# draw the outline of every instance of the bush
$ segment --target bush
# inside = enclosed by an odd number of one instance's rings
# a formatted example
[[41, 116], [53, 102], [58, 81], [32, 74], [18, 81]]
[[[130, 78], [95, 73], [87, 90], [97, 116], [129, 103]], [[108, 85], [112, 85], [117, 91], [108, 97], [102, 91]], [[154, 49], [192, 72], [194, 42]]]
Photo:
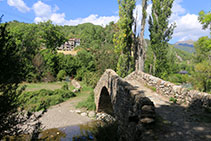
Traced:
[[64, 80], [65, 80], [66, 76], [66, 72], [64, 70], [60, 70], [57, 75], [57, 80], [61, 81]]
[[95, 87], [97, 83], [100, 78], [100, 77], [99, 73], [95, 72], [86, 72], [83, 78], [83, 80], [85, 83], [93, 88]]
[[167, 80], [173, 83], [180, 83], [178, 84], [186, 83], [188, 80], [188, 75], [186, 74], [182, 75], [184, 74], [172, 74], [168, 76]]
[[41, 110], [46, 109], [51, 106], [54, 105], [58, 104], [65, 101], [71, 97], [74, 97], [75, 95], [74, 93], [68, 90], [58, 89], [53, 91], [51, 90], [42, 89], [38, 91], [28, 92], [24, 92], [19, 98], [19, 102], [20, 100], [23, 104], [22, 107], [31, 112], [35, 112]]
[[62, 87], [61, 89], [64, 90], [69, 90], [69, 88], [68, 83], [65, 83]]

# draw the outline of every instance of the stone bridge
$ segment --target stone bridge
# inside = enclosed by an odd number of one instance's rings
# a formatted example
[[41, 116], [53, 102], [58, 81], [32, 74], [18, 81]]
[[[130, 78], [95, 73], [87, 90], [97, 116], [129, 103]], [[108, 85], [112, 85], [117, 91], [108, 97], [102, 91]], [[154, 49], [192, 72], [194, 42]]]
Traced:
[[104, 112], [112, 115], [119, 121], [119, 125], [120, 125], [118, 130], [121, 135], [123, 140], [126, 139], [130, 138], [132, 140], [136, 138], [139, 134], [136, 133], [144, 129], [142, 125], [149, 124], [153, 122], [154, 122], [155, 116], [154, 104], [153, 103], [150, 99], [145, 96], [144, 91], [140, 90], [138, 90], [136, 86], [134, 86], [127, 82], [127, 80], [125, 79], [120, 78], [113, 70], [107, 69], [101, 77], [94, 90], [95, 95], [96, 111], [99, 112]]
[[[190, 90], [163, 80], [146, 73], [142, 72], [134, 72], [129, 75], [124, 79], [120, 77], [112, 70], [108, 69], [104, 73], [101, 77], [94, 90], [95, 95], [96, 111], [99, 112], [104, 112], [113, 115], [117, 120], [119, 125], [118, 130], [119, 135], [120, 133], [120, 140], [137, 140], [142, 139], [150, 135], [149, 133], [153, 127], [153, 123], [155, 120], [155, 112], [163, 119], [171, 123], [169, 127], [167, 127], [166, 132], [166, 136], [162, 135], [159, 131], [159, 129], [156, 131], [160, 140], [172, 140], [173, 137], [176, 140], [190, 140], [201, 139], [201, 138], [211, 140], [211, 123], [204, 124], [199, 122], [195, 122], [193, 115], [193, 113], [197, 115], [202, 115], [205, 117], [211, 117], [211, 94], [204, 93], [194, 90]], [[176, 103], [172, 103], [169, 99], [176, 99]], [[194, 130], [200, 126], [203, 130]], [[190, 131], [195, 136], [189, 136]], [[210, 111], [210, 113], [205, 113], [202, 111]], [[169, 136], [170, 133], [174, 136]], [[148, 140], [155, 140], [153, 139], [145, 139]]]

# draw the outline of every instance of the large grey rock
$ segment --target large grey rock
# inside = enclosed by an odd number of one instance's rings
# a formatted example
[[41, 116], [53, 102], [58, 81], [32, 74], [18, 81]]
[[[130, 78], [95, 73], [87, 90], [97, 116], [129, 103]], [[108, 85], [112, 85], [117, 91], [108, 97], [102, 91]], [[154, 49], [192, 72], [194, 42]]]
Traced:
[[90, 111], [88, 114], [88, 115], [90, 118], [94, 118], [96, 114], [94, 111]]

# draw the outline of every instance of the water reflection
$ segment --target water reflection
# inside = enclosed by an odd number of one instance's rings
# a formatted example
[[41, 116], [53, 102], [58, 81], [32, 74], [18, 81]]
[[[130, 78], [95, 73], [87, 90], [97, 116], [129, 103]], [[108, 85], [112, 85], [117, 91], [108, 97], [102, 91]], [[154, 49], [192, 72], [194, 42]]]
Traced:
[[[109, 124], [104, 122], [98, 121], [94, 121], [86, 124], [77, 125], [73, 126], [70, 126], [62, 128], [55, 128], [42, 131], [39, 134], [38, 139], [34, 139], [36, 140], [53, 141], [81, 141], [86, 140], [84, 141], [98, 140], [98, 137], [101, 141], [101, 138], [111, 140], [113, 140], [115, 137], [115, 141], [117, 137], [116, 130], [117, 132], [116, 124]], [[23, 135], [19, 136], [12, 136], [6, 137], [2, 140], [22, 140], [20, 141], [25, 140], [30, 141], [31, 139], [31, 135]]]
[[42, 140], [48, 140], [51, 141], [49, 140], [59, 141], [63, 138], [67, 137], [66, 136], [65, 132], [63, 132], [56, 128], [52, 128], [54, 129], [50, 129], [43, 131], [39, 134], [39, 138], [37, 139]]
[[67, 141], [90, 140], [94, 140], [94, 136], [93, 138], [92, 133], [96, 130], [96, 126], [100, 124], [101, 123], [94, 121], [96, 122], [90, 122], [86, 124], [84, 124], [72, 126], [62, 128], [58, 128], [50, 129], [43, 131], [40, 133], [39, 138], [41, 140], [46, 140]]

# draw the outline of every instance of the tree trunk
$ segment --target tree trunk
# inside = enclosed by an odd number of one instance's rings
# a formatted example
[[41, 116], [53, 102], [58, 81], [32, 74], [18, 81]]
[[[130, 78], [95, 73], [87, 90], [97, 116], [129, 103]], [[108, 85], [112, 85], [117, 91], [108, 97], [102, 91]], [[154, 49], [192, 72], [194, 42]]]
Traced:
[[145, 45], [144, 41], [145, 42], [144, 38], [144, 34], [146, 21], [146, 15], [147, 17], [146, 13], [147, 5], [147, 0], [142, 0], [142, 18], [141, 25], [140, 40], [140, 44], [138, 50], [138, 70], [140, 71], [144, 71], [145, 54], [145, 46], [143, 45]]
[[135, 71], [139, 70], [138, 69], [138, 41], [136, 37], [137, 31], [137, 23], [138, 23], [137, 19], [138, 15], [138, 11], [136, 11], [136, 18], [134, 24], [135, 22], [134, 29], [134, 34], [133, 38], [134, 42], [134, 57]]
[[153, 58], [154, 56], [153, 61], [153, 75], [155, 75], [156, 69], [156, 55], [154, 54]]

